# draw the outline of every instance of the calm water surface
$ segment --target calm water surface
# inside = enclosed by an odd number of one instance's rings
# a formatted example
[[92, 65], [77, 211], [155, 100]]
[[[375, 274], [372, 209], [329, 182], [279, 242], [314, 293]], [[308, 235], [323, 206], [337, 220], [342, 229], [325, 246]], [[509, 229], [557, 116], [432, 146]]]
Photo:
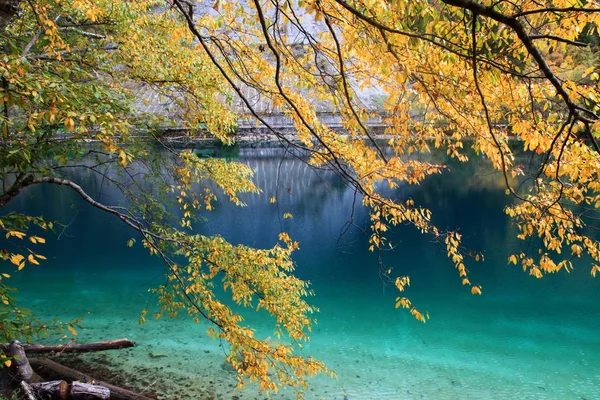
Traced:
[[[577, 262], [575, 272], [535, 279], [505, 261], [511, 252], [524, 248], [501, 209], [511, 200], [504, 194], [501, 178], [486, 168], [483, 159], [469, 166], [451, 165], [451, 172], [436, 176], [419, 186], [403, 186], [391, 194], [400, 200], [410, 198], [431, 208], [439, 228], [459, 228], [468, 247], [485, 252], [486, 262], [468, 264], [472, 281], [482, 284], [484, 296], [472, 296], [461, 284], [443, 249], [407, 226], [392, 232], [395, 250], [384, 254], [384, 263], [397, 274], [410, 275], [412, 284], [407, 294], [420, 310], [427, 311], [432, 317], [425, 325], [414, 320], [407, 312], [394, 309], [395, 289], [379, 276], [376, 255], [368, 252], [368, 216], [354, 196], [354, 192], [329, 173], [313, 171], [304, 164], [273, 149], [241, 150], [240, 161], [253, 166], [262, 194], [243, 196], [248, 206], [240, 209], [222, 200], [198, 230], [204, 234], [219, 233], [232, 242], [270, 248], [283, 229], [302, 245], [296, 256], [298, 276], [311, 282], [316, 294], [310, 301], [321, 309], [310, 342], [300, 351], [325, 361], [337, 374], [337, 379], [316, 378], [306, 397], [317, 399], [598, 399], [600, 394], [600, 281], [591, 278], [587, 261]], [[139, 247], [125, 247], [132, 234], [124, 225], [85, 204], [64, 187], [37, 186], [11, 203], [12, 209], [39, 214], [67, 225], [49, 238], [43, 253], [50, 259], [39, 268], [27, 268], [15, 276], [22, 300], [39, 314], [67, 319], [81, 316], [85, 318], [78, 340], [85, 341], [129, 337], [140, 345], [129, 351], [106, 353], [101, 361], [134, 374], [146, 373], [148, 384], [162, 387], [169, 382], [177, 382], [178, 389], [166, 389], [165, 398], [230, 398], [257, 399], [255, 388], [233, 393], [234, 375], [222, 365], [224, 348], [204, 335], [207, 325], [184, 319], [150, 321], [141, 327], [136, 324], [142, 307], [155, 301], [146, 289], [162, 284], [163, 266]], [[86, 189], [111, 205], [120, 202], [118, 196], [93, 176], [84, 179]], [[264, 337], [273, 330], [265, 316], [248, 314], [248, 319]], [[293, 395], [285, 391], [271, 397], [286, 399]], [[292, 212], [294, 219], [281, 219], [284, 212]], [[275, 194], [280, 199], [276, 205], [267, 201]], [[168, 357], [153, 358], [158, 352]], [[350, 219], [354, 225], [345, 230]]]

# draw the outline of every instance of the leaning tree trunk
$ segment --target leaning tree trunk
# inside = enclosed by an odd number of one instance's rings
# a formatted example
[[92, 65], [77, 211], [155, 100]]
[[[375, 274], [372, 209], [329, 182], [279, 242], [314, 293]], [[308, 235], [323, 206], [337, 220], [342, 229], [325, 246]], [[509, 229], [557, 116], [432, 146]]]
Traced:
[[33, 374], [33, 371], [26, 356], [23, 346], [19, 341], [15, 340], [10, 345], [0, 348], [4, 353], [7, 356], [11, 358], [11, 364], [9, 369], [11, 380], [17, 383], [31, 378]]
[[21, 0], [0, 0], [0, 33], [2, 33], [5, 29], [14, 15], [15, 15], [18, 9]]

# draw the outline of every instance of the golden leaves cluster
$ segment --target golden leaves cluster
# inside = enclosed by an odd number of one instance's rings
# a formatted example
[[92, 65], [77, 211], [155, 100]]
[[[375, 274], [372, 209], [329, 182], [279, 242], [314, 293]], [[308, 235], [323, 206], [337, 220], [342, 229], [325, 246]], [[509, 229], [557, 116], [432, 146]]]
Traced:
[[[443, 148], [448, 156], [467, 163], [470, 150], [503, 174], [507, 192], [517, 198], [516, 204], [505, 209], [521, 230], [519, 238], [539, 237], [541, 249], [537, 261], [524, 254], [520, 259], [532, 275], [572, 268], [570, 259], [556, 260], [550, 254], [568, 245], [573, 258], [588, 253], [597, 263], [597, 242], [583, 230], [590, 221], [581, 216], [598, 203], [599, 154], [575, 133], [585, 129], [581, 121], [574, 121], [566, 104], [555, 96], [556, 91], [513, 28], [497, 20], [480, 15], [474, 28], [471, 11], [430, 1], [409, 2], [351, 1], [300, 1], [296, 7], [285, 2], [249, 3], [249, 7], [232, 2], [220, 2], [219, 15], [200, 18], [196, 24], [228, 47], [225, 52], [213, 42], [206, 45], [226, 72], [240, 87], [248, 87], [294, 121], [299, 142], [312, 153], [311, 164], [337, 169], [363, 196], [363, 204], [372, 210], [371, 250], [390, 245], [385, 233], [392, 225], [409, 224], [443, 244], [462, 281], [475, 294], [482, 294], [482, 288], [470, 282], [459, 233], [441, 231], [431, 224], [430, 213], [422, 208], [381, 195], [381, 182], [392, 189], [406, 184], [418, 184], [432, 174], [443, 173], [444, 165], [433, 165], [417, 154]], [[526, 29], [534, 44], [561, 81], [572, 102], [587, 107], [599, 97], [595, 67], [587, 68], [582, 79], [575, 80], [560, 72], [569, 67], [567, 40], [576, 40], [582, 31], [596, 32], [600, 13], [571, 11], [560, 12], [540, 11], [540, 3], [525, 1], [487, 4], [497, 12], [517, 19]], [[324, 102], [334, 107], [342, 119], [344, 136], [327, 128], [318, 116], [318, 105]], [[369, 135], [367, 122], [379, 118], [385, 127], [388, 147], [385, 153]], [[519, 152], [514, 143], [543, 162], [540, 173], [527, 171], [523, 164], [515, 162]], [[362, 103], [361, 94], [365, 89], [382, 93], [380, 108], [376, 111]], [[551, 9], [597, 7], [592, 3], [557, 0], [547, 4]], [[557, 61], [552, 52], [567, 54], [566, 61]], [[294, 27], [310, 26], [315, 36]]]
[[[584, 31], [597, 32], [600, 12], [576, 12], [575, 7], [596, 7], [595, 2], [556, 0], [544, 4], [555, 9], [573, 8], [564, 12], [539, 12], [539, 1], [482, 2], [496, 12], [517, 18], [528, 30], [533, 42], [573, 104], [569, 106], [555, 96], [557, 89], [544, 75], [517, 33], [501, 22], [455, 7], [435, 1], [318, 0], [258, 2], [218, 1], [217, 12], [194, 16], [195, 38], [176, 7], [156, 8], [157, 1], [46, 0], [23, 3], [22, 14], [6, 30], [8, 52], [0, 58], [0, 75], [7, 82], [0, 90], [0, 101], [21, 111], [13, 117], [0, 116], [4, 134], [10, 132], [10, 151], [0, 147], [6, 168], [16, 173], [67, 166], [88, 140], [98, 141], [109, 159], [124, 169], [148, 155], [144, 144], [131, 135], [136, 125], [169, 123], [169, 115], [136, 117], [131, 93], [144, 84], [184, 110], [183, 127], [211, 134], [228, 144], [237, 122], [235, 106], [243, 96], [247, 107], [268, 103], [273, 111], [289, 117], [296, 127], [294, 144], [309, 152], [312, 166], [333, 168], [362, 195], [362, 201], [371, 213], [371, 250], [392, 246], [385, 234], [393, 225], [408, 224], [442, 244], [461, 281], [476, 296], [483, 288], [470, 282], [465, 253], [458, 232], [443, 232], [432, 223], [431, 212], [410, 200], [383, 195], [382, 187], [393, 189], [421, 182], [447, 170], [422, 155], [441, 148], [448, 157], [467, 163], [470, 149], [504, 175], [507, 192], [518, 200], [505, 210], [519, 228], [518, 238], [538, 243], [538, 254], [511, 254], [508, 260], [536, 277], [573, 268], [572, 259], [587, 256], [593, 260], [592, 275], [600, 271], [600, 244], [588, 230], [600, 202], [600, 157], [583, 134], [591, 126], [598, 137], [599, 125], [574, 119], [573, 113], [585, 107], [598, 114], [598, 70], [592, 65], [577, 79], [564, 72], [575, 65], [566, 45]], [[258, 380], [263, 390], [276, 390], [282, 383], [302, 387], [307, 376], [327, 370], [320, 362], [293, 356], [289, 346], [257, 339], [234, 307], [254, 307], [273, 315], [277, 333], [295, 340], [306, 340], [314, 310], [303, 299], [311, 293], [303, 282], [293, 277], [292, 251], [299, 246], [283, 233], [281, 243], [267, 250], [232, 245], [220, 237], [204, 237], [153, 224], [153, 236], [145, 231], [144, 245], [171, 265], [169, 284], [158, 289], [164, 313], [173, 315], [184, 309], [195, 318], [207, 318], [219, 327], [215, 335], [231, 343], [230, 361], [243, 379]], [[232, 202], [242, 205], [239, 192], [257, 192], [250, 169], [237, 163], [198, 158], [193, 152], [182, 152], [173, 171], [172, 191], [181, 210], [180, 226], [191, 229], [196, 212], [211, 210], [218, 194], [202, 182], [211, 181]], [[3, 219], [3, 232], [13, 241], [44, 242]], [[42, 259], [37, 253], [3, 252], [3, 257], [18, 268]], [[323, 103], [340, 116], [343, 134], [328, 127], [319, 112]], [[539, 162], [533, 173], [517, 161], [517, 147]], [[406, 297], [397, 297], [396, 306], [406, 308], [419, 320], [427, 319]], [[367, 126], [377, 120], [385, 135], [385, 143], [375, 140]], [[231, 294], [235, 306], [216, 298], [216, 285]], [[378, 93], [377, 108], [364, 103], [363, 93]], [[394, 281], [401, 293], [409, 287], [410, 278], [402, 276]], [[65, 17], [89, 30], [60, 25]], [[169, 250], [186, 261], [180, 265], [169, 258]], [[566, 55], [561, 61], [551, 53]]]
[[[156, 289], [161, 307], [157, 317], [165, 313], [173, 316], [184, 310], [198, 322], [203, 317], [213, 322], [217, 329], [210, 328], [211, 334], [229, 343], [229, 354], [227, 358], [237, 372], [240, 386], [247, 380], [258, 382], [261, 390], [276, 391], [285, 386], [291, 386], [299, 390], [307, 386], [306, 379], [318, 373], [330, 373], [323, 363], [312, 359], [295, 356], [291, 345], [265, 338], [259, 339], [253, 330], [245, 326], [240, 307], [264, 311], [274, 318], [276, 338], [290, 339], [295, 342], [308, 340], [314, 313], [317, 309], [309, 305], [304, 298], [313, 294], [305, 282], [293, 276], [294, 264], [290, 256], [297, 246], [285, 233], [281, 237], [281, 243], [266, 251], [239, 245], [235, 247], [220, 236], [207, 237], [200, 235], [189, 235], [174, 231], [169, 233], [176, 244], [176, 254], [185, 257], [187, 265], [172, 265], [169, 284]], [[215, 295], [217, 286], [229, 293], [234, 304], [228, 304]]]

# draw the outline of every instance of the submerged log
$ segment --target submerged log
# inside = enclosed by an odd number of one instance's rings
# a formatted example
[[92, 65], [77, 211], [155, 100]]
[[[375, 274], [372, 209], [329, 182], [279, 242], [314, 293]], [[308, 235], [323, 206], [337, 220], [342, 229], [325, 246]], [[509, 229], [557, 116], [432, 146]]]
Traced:
[[30, 384], [32, 389], [38, 398], [45, 399], [67, 400], [69, 395], [69, 386], [67, 382], [63, 380], [57, 380], [55, 381], [43, 382]]
[[110, 395], [110, 391], [107, 387], [98, 385], [94, 385], [75, 381], [71, 383], [69, 390], [69, 400], [90, 400], [94, 399], [101, 400], [109, 400], [111, 396]]
[[97, 385], [103, 386], [109, 389], [111, 393], [111, 399], [120, 400], [153, 400], [153, 399], [114, 385], [94, 379], [88, 375], [45, 358], [32, 358], [29, 360], [31, 365], [40, 375], [44, 376], [44, 372], [59, 376], [68, 380], [77, 380], [87, 382], [92, 382]]
[[136, 346], [135, 342], [125, 339], [120, 339], [116, 340], [82, 344], [74, 344], [76, 343], [61, 345], [53, 345], [25, 344], [23, 347], [26, 353], [49, 353], [54, 352], [58, 353], [73, 352], [89, 352], [109, 350], [128, 348]]

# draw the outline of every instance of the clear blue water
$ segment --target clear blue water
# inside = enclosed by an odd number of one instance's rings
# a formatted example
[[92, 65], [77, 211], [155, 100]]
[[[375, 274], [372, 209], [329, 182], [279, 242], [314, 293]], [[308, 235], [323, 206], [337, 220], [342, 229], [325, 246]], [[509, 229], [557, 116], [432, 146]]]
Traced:
[[[248, 206], [240, 209], [222, 200], [198, 230], [204, 233], [220, 233], [232, 242], [270, 248], [283, 228], [302, 245], [296, 257], [298, 277], [309, 280], [317, 295], [309, 300], [321, 309], [311, 340], [300, 352], [321, 359], [338, 374], [336, 379], [321, 377], [314, 379], [306, 397], [312, 399], [512, 399], [600, 399], [600, 281], [590, 278], [588, 261], [580, 260], [571, 274], [562, 273], [539, 280], [524, 274], [518, 267], [506, 265], [509, 253], [522, 247], [502, 209], [510, 200], [503, 191], [500, 177], [489, 171], [482, 160], [469, 166], [451, 165], [451, 172], [433, 178], [418, 186], [403, 186], [391, 195], [401, 199], [410, 197], [432, 209], [438, 227], [459, 228], [468, 247], [485, 252], [486, 262], [468, 264], [472, 281], [482, 284], [484, 296], [472, 296], [461, 282], [442, 249], [414, 230], [404, 226], [391, 233], [396, 249], [384, 254], [384, 262], [399, 275], [410, 275], [412, 284], [407, 294], [420, 310], [429, 312], [431, 319], [424, 325], [404, 311], [394, 309], [395, 289], [379, 277], [376, 255], [367, 251], [368, 217], [359, 200], [353, 213], [354, 192], [328, 173], [318, 174], [292, 157], [281, 161], [281, 152], [268, 149], [243, 150], [239, 160], [253, 166], [263, 194], [244, 196]], [[139, 247], [125, 247], [132, 234], [124, 225], [85, 204], [66, 188], [38, 186], [11, 202], [11, 209], [32, 212], [69, 225], [48, 240], [43, 252], [49, 259], [42, 266], [13, 273], [22, 301], [40, 315], [66, 319], [85, 317], [78, 339], [82, 342], [127, 337], [138, 342], [136, 349], [107, 353], [106, 363], [137, 375], [143, 366], [149, 381], [176, 382], [179, 389], [166, 389], [164, 398], [198, 398], [204, 390], [220, 398], [262, 399], [251, 385], [244, 391], [232, 392], [235, 381], [232, 372], [222, 366], [223, 352], [218, 342], [205, 337], [206, 323], [195, 324], [186, 318], [152, 321], [140, 326], [136, 323], [143, 307], [154, 302], [147, 289], [162, 283], [163, 266]], [[107, 202], [118, 202], [120, 198], [94, 177], [83, 177], [84, 186]], [[249, 321], [266, 337], [272, 330], [266, 318], [249, 314]], [[151, 352], [167, 353], [168, 357], [152, 358]], [[282, 399], [291, 398], [291, 392], [272, 395]], [[268, 197], [278, 195], [278, 204], [269, 204]], [[351, 217], [355, 225], [341, 234]], [[283, 212], [292, 212], [294, 219], [282, 219]]]

